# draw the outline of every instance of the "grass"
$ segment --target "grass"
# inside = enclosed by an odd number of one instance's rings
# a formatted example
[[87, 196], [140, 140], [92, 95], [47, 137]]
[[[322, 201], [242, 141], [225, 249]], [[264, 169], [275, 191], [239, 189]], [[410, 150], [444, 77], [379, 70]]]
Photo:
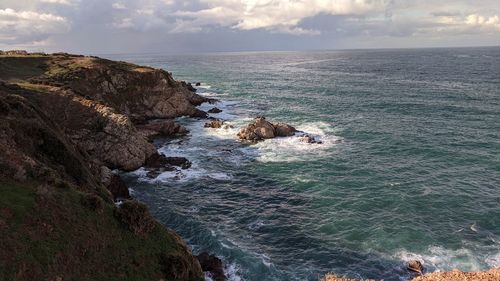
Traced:
[[49, 58], [48, 57], [26, 56], [0, 56], [0, 79], [7, 80], [25, 80], [34, 77], [42, 75], [46, 71], [45, 64]]
[[[32, 280], [33, 276], [38, 280], [53, 280], [58, 276], [66, 280], [159, 280], [164, 277], [168, 280], [201, 280], [190, 263], [190, 257], [180, 239], [154, 221], [147, 235], [137, 235], [121, 220], [116, 218], [116, 207], [112, 204], [101, 202], [101, 207], [95, 208], [95, 204], [87, 204], [90, 195], [70, 188], [60, 188], [42, 185], [26, 184], [15, 184], [3, 181], [0, 185], [0, 205], [3, 212], [13, 214], [8, 218], [1, 218], [7, 223], [0, 227], [0, 280]], [[179, 278], [178, 274], [183, 274], [185, 278]]]

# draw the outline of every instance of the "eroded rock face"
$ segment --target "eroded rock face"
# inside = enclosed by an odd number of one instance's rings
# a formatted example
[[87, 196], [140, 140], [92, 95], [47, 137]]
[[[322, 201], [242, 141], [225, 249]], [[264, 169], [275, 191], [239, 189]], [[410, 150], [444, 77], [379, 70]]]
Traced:
[[241, 140], [257, 141], [266, 139], [270, 139], [275, 137], [290, 136], [296, 133], [296, 129], [289, 125], [281, 123], [276, 124], [276, 125], [269, 122], [263, 117], [257, 117], [254, 122], [245, 127], [241, 129], [237, 135]]
[[172, 120], [155, 120], [157, 121], [150, 122], [146, 124], [136, 125], [141, 134], [150, 139], [154, 137], [170, 137], [181, 136], [185, 135], [190, 132], [184, 127], [176, 123]]
[[113, 199], [116, 201], [120, 199], [131, 199], [131, 197], [127, 186], [124, 181], [123, 181], [119, 175], [113, 174], [111, 177], [110, 183], [106, 186], [113, 196]]
[[210, 255], [206, 252], [204, 252], [197, 256], [196, 256], [200, 264], [203, 271], [205, 272], [209, 272], [211, 276], [214, 281], [226, 281], [227, 279], [224, 273], [222, 261], [218, 258], [216, 256]]

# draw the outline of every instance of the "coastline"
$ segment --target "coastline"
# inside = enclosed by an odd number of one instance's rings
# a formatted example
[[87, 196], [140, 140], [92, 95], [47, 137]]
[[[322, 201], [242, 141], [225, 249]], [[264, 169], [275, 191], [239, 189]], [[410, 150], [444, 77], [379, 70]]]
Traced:
[[[132, 163], [129, 162], [131, 161], [122, 162], [123, 159], [122, 159], [118, 157], [107, 159], [106, 157], [105, 161], [109, 161], [111, 164], [111, 168], [115, 168], [117, 167], [121, 168], [125, 170], [132, 170], [137, 167], [137, 163], [141, 162], [140, 158], [144, 155], [151, 152], [152, 151], [149, 147], [148, 149], [139, 152], [135, 154], [134, 155], [135, 158], [139, 159]], [[148, 113], [148, 118], [142, 118], [138, 114], [134, 115], [132, 119], [134, 119], [136, 123], [137, 122], [141, 123], [145, 122], [149, 122], [151, 120], [148, 120], [152, 113]], [[191, 115], [195, 117], [201, 117], [201, 113], [199, 111], [193, 110], [188, 107], [187, 107]], [[103, 89], [107, 89], [109, 90], [109, 94], [113, 93], [113, 90], [106, 84]], [[147, 132], [143, 131], [144, 135], [142, 135], [146, 138], [152, 136]], [[179, 133], [180, 128], [176, 127], [178, 129], [173, 129], [173, 131], [175, 131], [174, 135]], [[148, 145], [144, 145], [144, 142], [140, 142], [138, 141], [139, 144], [134, 144], [137, 145], [142, 146], [146, 146]], [[95, 104], [91, 105], [94, 107], [98, 107], [99, 106]], [[120, 150], [118, 154], [123, 153], [123, 150]], [[187, 103], [182, 103], [183, 107]], [[144, 157], [145, 162], [147, 157]], [[189, 94], [185, 94], [189, 96], [191, 95]], [[108, 112], [106, 111], [102, 111], [106, 113]], [[100, 173], [102, 174], [102, 169]], [[188, 93], [184, 91], [183, 89], [183, 92]], [[129, 130], [133, 131], [133, 129]], [[140, 137], [136, 138], [140, 139]], [[112, 114], [109, 115], [113, 116]], [[128, 150], [128, 147], [127, 149], [124, 150]], [[30, 87], [32, 87], [31, 84]], [[85, 89], [84, 86], [83, 89]], [[120, 120], [119, 117], [118, 120]], [[124, 124], [128, 122], [123, 123]], [[118, 84], [120, 83], [119, 81]], [[185, 114], [188, 115], [190, 114]], [[166, 116], [168, 115], [163, 115]], [[176, 126], [171, 126], [174, 127]], [[80, 137], [82, 136], [77, 136]], [[105, 171], [108, 172], [110, 171]]]

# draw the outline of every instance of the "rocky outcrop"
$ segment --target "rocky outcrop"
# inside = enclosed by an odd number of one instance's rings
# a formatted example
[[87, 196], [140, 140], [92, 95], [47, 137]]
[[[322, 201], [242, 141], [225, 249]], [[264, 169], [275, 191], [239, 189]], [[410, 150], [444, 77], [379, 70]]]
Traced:
[[206, 252], [203, 252], [196, 257], [198, 260], [200, 264], [203, 271], [209, 273], [213, 281], [226, 281], [227, 279], [224, 273], [224, 269], [222, 261], [218, 258], [216, 256], [210, 255]]
[[[0, 236], [3, 240], [0, 244], [0, 280], [61, 280], [63, 275], [65, 280], [204, 280], [201, 267], [181, 238], [154, 220], [143, 205], [128, 201], [116, 207], [112, 200], [129, 197], [127, 187], [117, 174], [112, 173], [111, 169], [133, 170], [141, 166], [156, 153], [156, 149], [133, 123], [154, 118], [174, 117], [182, 115], [196, 116], [207, 115], [194, 107], [206, 100], [184, 88], [166, 72], [97, 58], [61, 54], [54, 56], [0, 57], [0, 172]], [[169, 165], [189, 166], [187, 159], [166, 158]], [[181, 128], [171, 125], [158, 128], [159, 132], [173, 130], [179, 132]], [[44, 259], [32, 258], [35, 252], [41, 254]]]
[[145, 168], [148, 172], [147, 176], [151, 178], [155, 178], [156, 177], [163, 172], [168, 171], [175, 171], [177, 166], [182, 169], [187, 169], [191, 167], [192, 163], [187, 159], [183, 157], [167, 157], [161, 154], [155, 153], [148, 158], [145, 163]]
[[159, 137], [174, 137], [186, 135], [189, 131], [184, 127], [176, 123], [172, 120], [154, 120], [148, 123], [140, 125], [136, 125], [140, 133], [147, 138], [151, 140], [152, 138]]
[[448, 272], [435, 272], [427, 274], [424, 276], [420, 276], [411, 280], [414, 281], [465, 281], [472, 280], [496, 281], [500, 280], [500, 269], [495, 269], [495, 268], [487, 271], [481, 272], [463, 272], [455, 269], [455, 270]]
[[214, 107], [207, 111], [209, 113], [218, 114], [216, 113], [221, 113], [222, 111], [222, 110], [216, 107]]
[[283, 137], [295, 135], [296, 129], [289, 125], [281, 123], [273, 124], [265, 119], [265, 117], [257, 117], [252, 123], [245, 127], [241, 129], [237, 135], [240, 139], [244, 140], [253, 141], [257, 141], [279, 137]]

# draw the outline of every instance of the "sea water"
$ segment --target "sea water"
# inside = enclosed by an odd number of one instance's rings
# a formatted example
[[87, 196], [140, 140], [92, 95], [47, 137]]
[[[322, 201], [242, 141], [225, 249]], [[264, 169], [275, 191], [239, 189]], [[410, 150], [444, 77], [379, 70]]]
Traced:
[[[155, 217], [181, 235], [196, 252], [207, 251], [223, 259], [230, 280], [316, 280], [327, 272], [358, 278], [408, 279], [404, 261], [420, 259], [428, 271], [459, 269], [464, 270], [481, 270], [500, 265], [500, 48], [461, 48], [455, 49], [381, 50], [302, 52], [279, 52], [173, 55], [150, 54], [116, 55], [107, 57], [165, 69], [172, 72], [176, 79], [202, 83], [198, 90], [199, 94], [220, 100], [216, 105], [205, 104], [200, 107], [205, 110], [215, 106], [224, 111], [210, 116], [223, 119], [235, 128], [221, 129], [203, 128], [204, 121], [180, 117], [178, 121], [190, 130], [190, 135], [179, 139], [158, 140], [159, 151], [169, 156], [183, 156], [194, 162], [191, 169], [163, 173], [154, 179], [148, 179], [142, 169], [127, 175], [134, 197], [148, 205]], [[257, 116], [264, 116], [272, 122], [285, 122], [322, 140], [324, 144], [306, 144], [296, 136], [269, 140], [252, 145], [239, 142], [236, 136], [239, 129]]]

